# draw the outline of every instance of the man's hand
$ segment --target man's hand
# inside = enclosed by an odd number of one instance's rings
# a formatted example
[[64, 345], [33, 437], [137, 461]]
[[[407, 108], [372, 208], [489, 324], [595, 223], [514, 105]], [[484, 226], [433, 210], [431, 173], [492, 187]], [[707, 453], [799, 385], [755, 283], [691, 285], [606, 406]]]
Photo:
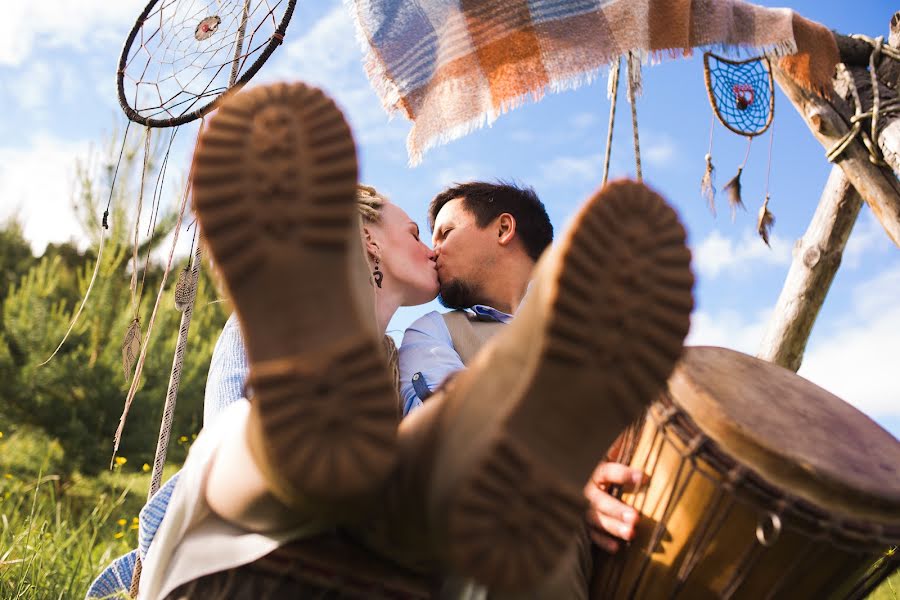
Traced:
[[583, 491], [590, 504], [587, 515], [591, 540], [601, 548], [611, 553], [617, 552], [621, 545], [621, 540], [630, 541], [634, 536], [638, 515], [637, 511], [618, 500], [606, 491], [610, 485], [620, 485], [624, 491], [635, 491], [646, 482], [646, 477], [641, 471], [622, 464], [610, 462], [600, 462]]

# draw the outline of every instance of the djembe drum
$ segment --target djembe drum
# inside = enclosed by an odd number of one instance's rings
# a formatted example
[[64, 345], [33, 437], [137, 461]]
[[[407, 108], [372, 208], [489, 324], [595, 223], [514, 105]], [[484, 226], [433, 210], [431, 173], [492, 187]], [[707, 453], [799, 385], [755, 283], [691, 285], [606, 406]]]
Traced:
[[642, 513], [635, 540], [620, 554], [596, 558], [592, 598], [733, 598], [756, 599], [771, 598], [862, 598], [898, 565], [898, 554], [891, 548], [900, 542], [900, 442], [859, 411], [789, 370], [721, 347], [690, 347], [670, 379], [667, 392], [651, 407], [644, 422], [625, 438], [619, 460], [642, 470], [650, 476], [648, 486], [634, 494], [622, 494], [622, 500]]

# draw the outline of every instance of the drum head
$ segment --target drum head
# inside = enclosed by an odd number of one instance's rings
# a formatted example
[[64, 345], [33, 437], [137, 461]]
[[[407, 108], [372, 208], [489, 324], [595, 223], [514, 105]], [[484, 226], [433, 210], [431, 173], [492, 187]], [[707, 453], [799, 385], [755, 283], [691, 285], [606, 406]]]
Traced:
[[669, 381], [669, 396], [720, 449], [787, 495], [796, 496], [832, 513], [838, 519], [871, 520], [890, 525], [900, 524], [900, 442], [864, 414], [837, 397], [787, 369], [729, 349], [710, 347], [689, 347]]

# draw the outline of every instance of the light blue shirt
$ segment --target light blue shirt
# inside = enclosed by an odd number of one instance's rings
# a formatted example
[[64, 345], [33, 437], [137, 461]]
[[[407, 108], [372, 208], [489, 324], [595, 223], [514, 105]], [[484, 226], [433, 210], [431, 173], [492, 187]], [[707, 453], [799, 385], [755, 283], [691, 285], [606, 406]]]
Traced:
[[[420, 373], [428, 388], [432, 392], [438, 387], [452, 374], [464, 368], [463, 362], [454, 347], [451, 336], [444, 319], [438, 311], [432, 311], [417, 320], [405, 331], [399, 353], [400, 392], [403, 405], [403, 417], [422, 404], [423, 400], [418, 396], [413, 386], [413, 374]], [[490, 307], [482, 305], [476, 305], [470, 310], [481, 317], [507, 324], [513, 316]]]

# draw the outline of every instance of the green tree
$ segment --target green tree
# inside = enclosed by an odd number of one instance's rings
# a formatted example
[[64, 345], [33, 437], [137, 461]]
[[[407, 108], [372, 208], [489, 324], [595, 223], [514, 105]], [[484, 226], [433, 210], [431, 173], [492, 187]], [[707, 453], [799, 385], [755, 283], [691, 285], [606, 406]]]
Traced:
[[[91, 294], [77, 323], [57, 355], [48, 364], [40, 366], [62, 339], [90, 283], [100, 248], [99, 230], [101, 201], [106, 200], [86, 163], [79, 163], [76, 196], [85, 227], [94, 238], [90, 248], [82, 252], [70, 245], [52, 246], [10, 289], [3, 300], [0, 315], [0, 377], [5, 383], [0, 396], [6, 420], [39, 428], [57, 439], [65, 450], [65, 468], [92, 474], [109, 466], [113, 438], [131, 380], [123, 369], [122, 346], [126, 331], [137, 313], [144, 339], [163, 274], [163, 266], [144, 259], [172, 233], [177, 218], [172, 212], [160, 216], [153, 235], [139, 246], [136, 280], [145, 293], [132, 295], [129, 284], [132, 276], [133, 237], [136, 214], [129, 202], [138, 196], [133, 183], [140, 180], [138, 153], [127, 152], [120, 171], [120, 181], [112, 198], [109, 230]], [[174, 308], [173, 289], [180, 265], [173, 265], [150, 338], [141, 384], [129, 414], [119, 453], [136, 465], [152, 461], [182, 314]], [[182, 377], [173, 432], [172, 459], [184, 457], [178, 437], [189, 436], [200, 428], [204, 387], [211, 353], [226, 316], [209, 275], [202, 270]], [[15, 230], [7, 238], [15, 240]]]
[[8, 220], [0, 231], [0, 298], [5, 298], [10, 287], [35, 264], [35, 260], [30, 245], [24, 236], [22, 225], [14, 216]]

